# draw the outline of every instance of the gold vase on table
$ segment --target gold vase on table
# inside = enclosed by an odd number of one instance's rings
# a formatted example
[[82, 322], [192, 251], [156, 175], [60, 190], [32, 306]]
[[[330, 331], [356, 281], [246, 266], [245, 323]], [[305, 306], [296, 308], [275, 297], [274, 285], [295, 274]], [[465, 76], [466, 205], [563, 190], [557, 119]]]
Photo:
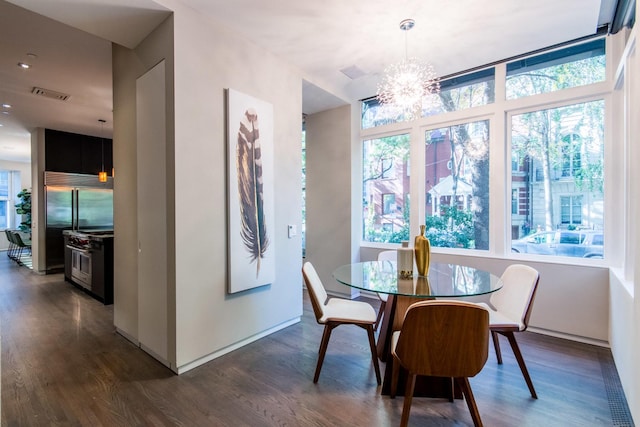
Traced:
[[429, 268], [430, 260], [430, 243], [428, 239], [425, 235], [426, 226], [421, 224], [420, 229], [420, 234], [415, 237], [414, 244], [414, 250], [416, 265], [419, 276], [427, 276]]

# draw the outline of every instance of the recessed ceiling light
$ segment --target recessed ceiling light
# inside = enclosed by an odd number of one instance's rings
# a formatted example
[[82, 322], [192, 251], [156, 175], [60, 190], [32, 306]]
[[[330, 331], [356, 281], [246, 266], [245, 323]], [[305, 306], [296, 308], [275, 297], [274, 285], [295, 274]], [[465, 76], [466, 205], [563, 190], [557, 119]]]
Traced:
[[4, 126], [4, 125], [0, 123], [0, 127]]
[[38, 58], [37, 57], [37, 55], [33, 53], [27, 53], [26, 56], [32, 59]]
[[29, 69], [31, 66], [29, 64], [21, 62], [20, 63], [19, 61], [18, 66], [24, 69]]
[[11, 114], [7, 111], [2, 111], [2, 114], [8, 115]]
[[8, 108], [7, 109], [12, 107], [11, 104], [4, 103], [3, 105], [2, 103], [2, 107], [4, 108]]

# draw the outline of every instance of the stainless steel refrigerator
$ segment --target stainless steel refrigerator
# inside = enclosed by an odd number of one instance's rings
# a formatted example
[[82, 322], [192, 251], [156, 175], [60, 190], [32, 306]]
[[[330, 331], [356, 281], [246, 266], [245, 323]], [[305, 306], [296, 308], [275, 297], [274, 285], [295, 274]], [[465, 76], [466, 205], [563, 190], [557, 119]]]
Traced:
[[74, 174], [54, 172], [45, 172], [46, 239], [46, 271], [55, 271], [64, 269], [64, 241], [63, 230], [86, 231], [98, 231], [113, 230], [113, 181], [111, 177], [104, 183], [99, 182], [97, 175]]

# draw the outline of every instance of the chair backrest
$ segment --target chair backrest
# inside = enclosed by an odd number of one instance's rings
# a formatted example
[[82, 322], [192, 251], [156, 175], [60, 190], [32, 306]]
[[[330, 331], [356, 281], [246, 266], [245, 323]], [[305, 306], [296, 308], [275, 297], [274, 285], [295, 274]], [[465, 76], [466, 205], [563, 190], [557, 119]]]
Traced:
[[14, 243], [20, 247], [27, 247], [27, 245], [26, 245], [18, 232], [12, 232], [13, 238], [13, 243]]
[[429, 300], [412, 304], [406, 314], [395, 351], [403, 366], [415, 374], [448, 377], [473, 377], [481, 370], [487, 360], [489, 335], [489, 314], [486, 309], [476, 304], [466, 302], [442, 300]]
[[504, 286], [498, 291], [493, 293], [490, 299], [491, 305], [502, 314], [516, 323], [520, 325], [520, 331], [524, 331], [527, 328], [539, 279], [539, 272], [534, 268], [521, 264], [512, 264], [506, 268], [501, 277]]
[[387, 251], [382, 251], [378, 253], [377, 260], [380, 261], [397, 261], [397, 251], [395, 250], [385, 250]]
[[7, 229], [5, 229], [5, 233], [8, 241], [12, 244], [15, 244], [15, 240], [13, 236], [13, 232], [11, 230]]
[[313, 265], [309, 262], [305, 262], [302, 269], [303, 277], [309, 294], [316, 319], [318, 322], [323, 317], [324, 311], [323, 309], [327, 301], [328, 296], [324, 287]]

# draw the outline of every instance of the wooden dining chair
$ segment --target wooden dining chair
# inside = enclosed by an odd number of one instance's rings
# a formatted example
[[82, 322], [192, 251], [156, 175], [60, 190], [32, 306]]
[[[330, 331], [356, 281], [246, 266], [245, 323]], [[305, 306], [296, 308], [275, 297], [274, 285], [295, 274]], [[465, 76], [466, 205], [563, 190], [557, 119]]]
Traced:
[[[385, 310], [388, 299], [388, 294], [375, 293], [380, 301], [380, 305], [378, 311], [375, 325], [374, 326], [374, 330], [377, 330], [379, 326]], [[397, 250], [388, 250], [379, 252], [377, 257], [377, 261], [397, 261]]]
[[313, 265], [309, 262], [305, 262], [302, 269], [304, 279], [311, 301], [317, 323], [325, 325], [322, 337], [316, 369], [313, 382], [317, 383], [320, 373], [332, 330], [338, 326], [348, 324], [355, 325], [367, 331], [372, 360], [378, 385], [382, 384], [374, 336], [374, 327], [376, 320], [376, 312], [369, 303], [338, 298], [329, 298], [323, 285]]
[[401, 426], [407, 427], [417, 375], [440, 377], [452, 377], [462, 392], [475, 426], [483, 426], [468, 379], [479, 373], [485, 364], [488, 356], [489, 314], [485, 308], [473, 303], [453, 301], [427, 300], [415, 303], [408, 308], [401, 330], [394, 333], [392, 340], [393, 370], [390, 395], [393, 399], [396, 395], [400, 366], [408, 372], [401, 422]]
[[503, 286], [499, 291], [492, 293], [489, 301], [490, 305], [479, 303], [490, 312], [490, 329], [498, 362], [498, 364], [502, 364], [502, 357], [499, 342], [498, 335], [502, 335], [507, 338], [533, 398], [537, 399], [537, 395], [523, 357], [516, 340], [514, 333], [523, 331], [527, 329], [539, 280], [539, 272], [534, 268], [520, 264], [512, 264], [507, 267], [501, 277]]

